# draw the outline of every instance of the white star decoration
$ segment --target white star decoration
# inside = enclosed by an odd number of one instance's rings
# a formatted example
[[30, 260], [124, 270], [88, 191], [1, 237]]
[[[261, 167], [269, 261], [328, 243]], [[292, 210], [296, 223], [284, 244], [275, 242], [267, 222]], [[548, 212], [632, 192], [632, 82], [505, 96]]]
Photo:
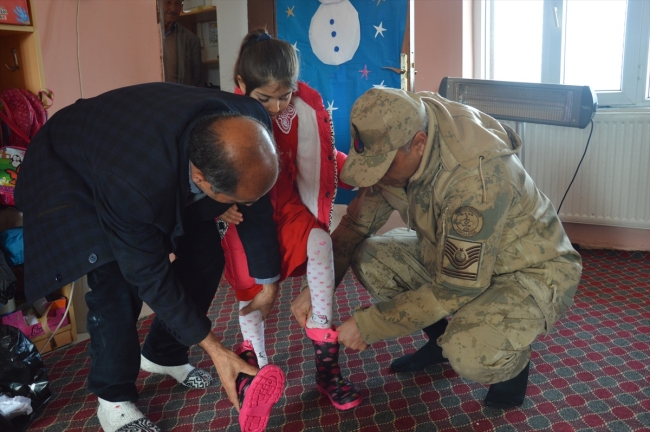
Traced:
[[297, 46], [297, 41], [292, 45], [296, 52], [300, 52], [300, 51]]
[[384, 80], [381, 80], [383, 81], [379, 84], [375, 85], [373, 85], [373, 88], [387, 88], [384, 84]]
[[327, 101], [328, 106], [327, 106], [326, 110], [329, 111], [331, 117], [334, 110], [338, 110], [338, 108], [336, 107], [334, 107], [334, 100], [330, 101], [332, 102]]
[[383, 38], [384, 36], [383, 32], [387, 30], [386, 28], [383, 28], [383, 22], [380, 22], [379, 26], [373, 26], [376, 30], [375, 39], [380, 33]]

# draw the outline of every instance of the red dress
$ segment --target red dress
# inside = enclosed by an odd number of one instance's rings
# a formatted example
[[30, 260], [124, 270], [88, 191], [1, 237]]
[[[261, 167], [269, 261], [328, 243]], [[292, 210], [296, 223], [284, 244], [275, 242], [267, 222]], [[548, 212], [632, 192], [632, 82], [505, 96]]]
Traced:
[[288, 130], [278, 124], [282, 124], [282, 116], [291, 115], [295, 112], [293, 105], [289, 106], [274, 123], [274, 135], [278, 149], [280, 164], [280, 173], [277, 181], [273, 188], [271, 197], [275, 210], [274, 218], [277, 225], [281, 259], [281, 280], [291, 276], [299, 276], [304, 274], [307, 257], [307, 243], [310, 232], [315, 228], [322, 228], [327, 232], [328, 228], [319, 222], [303, 203], [298, 192], [296, 180], [297, 176], [296, 156], [298, 149], [298, 119], [296, 115], [290, 123]]
[[[291, 276], [299, 276], [305, 273], [308, 237], [312, 229], [321, 228], [328, 232], [331, 219], [332, 206], [338, 181], [338, 174], [347, 156], [334, 148], [330, 118], [317, 91], [299, 81], [299, 86], [286, 110], [273, 121], [274, 136], [279, 154], [280, 172], [277, 182], [270, 192], [275, 211], [274, 216], [277, 227], [281, 258], [281, 280]], [[230, 225], [222, 241], [226, 262], [224, 277], [235, 288], [238, 300], [251, 300], [262, 288], [249, 274], [244, 250], [235, 227]], [[341, 187], [352, 188], [342, 183]]]

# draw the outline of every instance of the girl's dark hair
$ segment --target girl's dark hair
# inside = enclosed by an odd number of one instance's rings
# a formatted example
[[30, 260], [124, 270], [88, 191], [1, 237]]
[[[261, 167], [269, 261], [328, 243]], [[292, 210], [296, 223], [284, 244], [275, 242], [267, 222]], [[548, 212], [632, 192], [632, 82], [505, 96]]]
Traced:
[[235, 87], [240, 86], [236, 78], [240, 76], [246, 88], [246, 94], [249, 95], [255, 89], [275, 82], [292, 90], [297, 90], [297, 86], [299, 71], [299, 62], [294, 47], [286, 41], [270, 37], [265, 29], [257, 29], [252, 31], [243, 39], [234, 69], [234, 75]]

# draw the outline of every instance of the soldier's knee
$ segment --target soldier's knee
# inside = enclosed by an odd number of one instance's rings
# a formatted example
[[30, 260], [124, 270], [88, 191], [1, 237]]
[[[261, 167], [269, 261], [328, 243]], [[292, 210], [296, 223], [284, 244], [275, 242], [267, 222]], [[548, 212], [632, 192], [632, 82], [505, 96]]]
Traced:
[[376, 255], [372, 252], [374, 248], [372, 244], [374, 239], [370, 238], [361, 242], [356, 248], [351, 261], [351, 267], [353, 271], [357, 276], [365, 274], [365, 270], [367, 269], [367, 266], [376, 260], [375, 256]]
[[447, 330], [438, 342], [443, 349], [443, 354], [449, 361], [451, 366], [461, 377], [485, 384], [491, 384], [505, 381], [515, 376], [524, 368], [530, 357], [530, 349], [518, 350], [513, 348], [506, 337], [490, 326], [476, 324], [453, 327], [453, 319]]

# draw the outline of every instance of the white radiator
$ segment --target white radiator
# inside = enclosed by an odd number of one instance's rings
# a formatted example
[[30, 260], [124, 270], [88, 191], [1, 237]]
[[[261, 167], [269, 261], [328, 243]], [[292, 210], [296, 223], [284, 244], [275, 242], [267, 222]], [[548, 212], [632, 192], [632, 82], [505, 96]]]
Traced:
[[[624, 112], [608, 112], [603, 110], [594, 117], [594, 129], [586, 156], [560, 211], [561, 221], [623, 227], [650, 229], [650, 111]], [[520, 156], [527, 170], [540, 190], [549, 197], [557, 209], [570, 182], [584, 150], [591, 125], [584, 129], [519, 123], [516, 127], [523, 140], [523, 150]]]

